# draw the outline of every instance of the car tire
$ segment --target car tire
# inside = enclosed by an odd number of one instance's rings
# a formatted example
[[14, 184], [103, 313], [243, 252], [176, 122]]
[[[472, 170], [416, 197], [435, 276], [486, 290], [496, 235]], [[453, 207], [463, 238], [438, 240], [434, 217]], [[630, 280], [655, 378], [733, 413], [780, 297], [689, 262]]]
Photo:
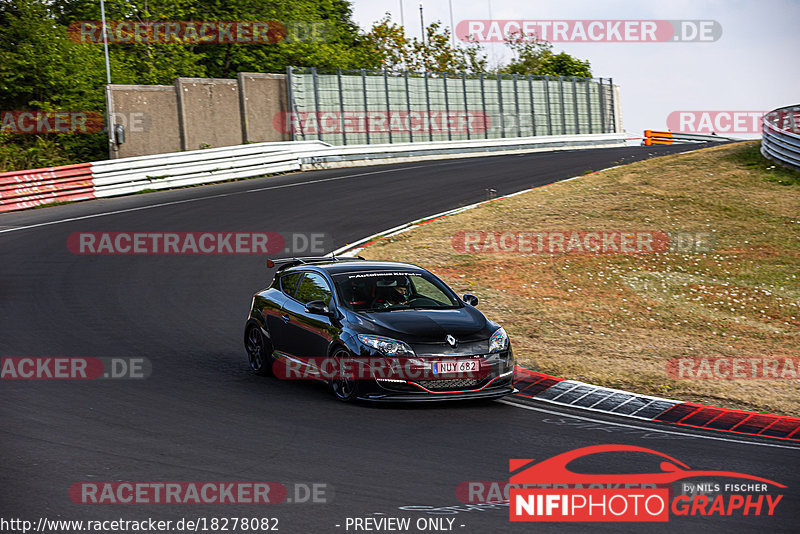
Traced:
[[[358, 397], [358, 382], [355, 378], [347, 376], [343, 373], [330, 380], [328, 384], [330, 390], [337, 399], [342, 402], [354, 402]], [[337, 369], [343, 369], [342, 360], [352, 359], [352, 357], [349, 351], [340, 347], [335, 350], [332, 356], [337, 365]]]
[[249, 366], [253, 373], [260, 376], [267, 376], [272, 375], [272, 369], [273, 359], [269, 343], [265, 340], [263, 335], [259, 326], [255, 324], [250, 324], [246, 330], [245, 337], [245, 346], [248, 357]]

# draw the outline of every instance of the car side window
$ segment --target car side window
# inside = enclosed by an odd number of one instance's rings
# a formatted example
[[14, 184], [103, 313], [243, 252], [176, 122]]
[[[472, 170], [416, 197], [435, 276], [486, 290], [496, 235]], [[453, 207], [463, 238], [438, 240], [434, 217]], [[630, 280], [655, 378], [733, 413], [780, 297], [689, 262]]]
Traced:
[[294, 296], [297, 289], [298, 284], [303, 273], [292, 273], [282, 276], [280, 280], [280, 287], [283, 292], [289, 296]]
[[325, 278], [320, 274], [311, 272], [305, 274], [299, 286], [294, 298], [304, 304], [313, 301], [321, 301], [329, 305], [332, 297], [332, 292]]

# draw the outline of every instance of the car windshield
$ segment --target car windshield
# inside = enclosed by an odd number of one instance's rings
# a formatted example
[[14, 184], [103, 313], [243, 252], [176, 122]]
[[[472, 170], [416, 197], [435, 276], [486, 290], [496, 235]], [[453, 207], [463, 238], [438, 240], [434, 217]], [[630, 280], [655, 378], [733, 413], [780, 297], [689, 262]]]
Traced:
[[386, 311], [416, 309], [439, 309], [456, 308], [461, 305], [454, 293], [440, 281], [428, 273], [379, 271], [355, 272], [338, 274], [333, 276], [337, 292], [344, 306], [354, 311]]

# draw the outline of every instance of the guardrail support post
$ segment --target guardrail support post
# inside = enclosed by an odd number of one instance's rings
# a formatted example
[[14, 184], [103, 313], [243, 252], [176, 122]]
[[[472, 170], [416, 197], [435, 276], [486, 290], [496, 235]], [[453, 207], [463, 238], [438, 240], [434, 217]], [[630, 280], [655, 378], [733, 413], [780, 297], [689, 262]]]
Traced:
[[315, 112], [316, 118], [315, 122], [317, 126], [317, 134], [316, 136], [318, 140], [322, 140], [322, 130], [320, 120], [320, 116], [321, 116], [319, 103], [318, 84], [318, 80], [316, 67], [312, 67], [312, 77], [314, 98]]
[[404, 69], [404, 76], [406, 97], [407, 111], [407, 118], [406, 120], [409, 127], [409, 142], [413, 142], [413, 131], [411, 127], [411, 104], [409, 86], [408, 71]]
[[447, 74], [443, 73], [442, 75], [444, 92], [445, 106], [446, 111], [445, 118], [447, 125], [448, 140], [452, 140], [452, 136], [450, 118], [450, 113], [449, 98], [447, 86]]
[[430, 100], [429, 87], [428, 72], [426, 71], [423, 73], [425, 81], [425, 91], [427, 111], [427, 118], [426, 123], [428, 127], [429, 135], [429, 140], [433, 142], [433, 130], [431, 126], [431, 107]]
[[559, 75], [559, 79], [560, 105], [561, 116], [562, 130], [562, 134], [565, 135], [567, 134], [566, 128], [566, 124], [565, 105], [564, 96], [563, 77]]
[[389, 91], [388, 73], [386, 69], [383, 70], [384, 77], [385, 95], [387, 114], [387, 123], [389, 143], [393, 143], [392, 129], [391, 120], [391, 111]]
[[515, 72], [513, 76], [514, 87], [515, 109], [516, 118], [517, 124], [517, 131], [518, 137], [522, 137], [521, 124], [521, 120], [519, 102], [518, 75]]
[[297, 135], [294, 126], [294, 120], [292, 120], [292, 114], [297, 112], [297, 107], [294, 98], [294, 94], [292, 85], [293, 81], [293, 69], [290, 65], [287, 69], [286, 75], [287, 97], [289, 113], [289, 119], [291, 134], [291, 141], [296, 141]]
[[362, 68], [361, 70], [362, 86], [365, 120], [366, 144], [370, 144], [369, 114], [368, 105], [367, 93], [366, 78], [366, 70]]
[[573, 107], [575, 118], [575, 122], [576, 134], [581, 134], [580, 127], [579, 115], [578, 102], [577, 77], [573, 75], [572, 79], [572, 83], [573, 91], [572, 95], [573, 101]]
[[599, 78], [598, 92], [599, 100], [600, 111], [601, 129], [601, 133], [607, 133], [606, 124], [606, 119], [605, 92], [605, 88], [603, 82], [603, 78]]
[[465, 115], [465, 119], [467, 127], [466, 129], [467, 139], [470, 140], [471, 138], [471, 122], [470, 118], [468, 100], [468, 96], [466, 82], [466, 73], [462, 72], [461, 79], [462, 77], [463, 94]]
[[505, 123], [504, 116], [503, 102], [502, 91], [502, 81], [501, 76], [499, 73], [496, 75], [497, 79], [497, 90], [498, 98], [499, 112], [501, 127], [501, 137], [504, 138], [506, 137]]
[[340, 125], [342, 132], [342, 139], [343, 145], [347, 145], [347, 141], [345, 123], [344, 112], [345, 114], [344, 103], [342, 81], [341, 69], [337, 67], [337, 80], [339, 100], [340, 114]]
[[610, 108], [611, 122], [611, 126], [610, 133], [615, 133], [617, 129], [616, 119], [615, 100], [614, 91], [613, 78], [609, 78], [609, 86], [611, 109]]
[[553, 130], [552, 127], [552, 114], [551, 101], [549, 87], [549, 75], [545, 75], [544, 80], [545, 92], [547, 124], [548, 128], [548, 135], [552, 135]]
[[532, 135], [535, 136], [537, 135], [536, 128], [536, 122], [534, 101], [533, 90], [532, 75], [528, 74], [527, 77], [529, 89], [529, 95], [531, 115], [531, 123]]
[[489, 130], [488, 122], [488, 118], [486, 104], [485, 92], [484, 79], [484, 74], [480, 72], [481, 99], [482, 101], [482, 106], [484, 129], [484, 135], [485, 139], [489, 138], [488, 130]]
[[586, 107], [587, 111], [588, 131], [590, 134], [594, 133], [591, 109], [591, 78], [584, 78], [586, 85]]

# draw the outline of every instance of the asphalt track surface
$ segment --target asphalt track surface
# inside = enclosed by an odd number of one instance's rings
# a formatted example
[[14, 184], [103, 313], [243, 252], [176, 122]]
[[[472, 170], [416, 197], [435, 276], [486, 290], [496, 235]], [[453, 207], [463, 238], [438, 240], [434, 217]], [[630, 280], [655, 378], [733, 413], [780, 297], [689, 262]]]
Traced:
[[[82, 231], [317, 231], [331, 233], [337, 247], [404, 222], [484, 199], [488, 187], [506, 194], [618, 164], [683, 150], [687, 147], [624, 148], [461, 159], [309, 172], [42, 209], [0, 216], [0, 356], [147, 357], [154, 366], [147, 380], [45, 381], [0, 380], [0, 519], [164, 519], [228, 517], [278, 517], [280, 533], [346, 533], [346, 518], [387, 517], [452, 518], [455, 532], [476, 533], [550, 531], [628, 531], [797, 532], [800, 515], [800, 447], [789, 442], [699, 431], [577, 411], [540, 403], [524, 408], [502, 402], [380, 407], [337, 404], [321, 384], [256, 377], [249, 372], [242, 344], [242, 328], [252, 294], [269, 282], [262, 256], [77, 256], [66, 250], [67, 235]], [[544, 459], [579, 447], [609, 443], [634, 444], [667, 453], [695, 468], [736, 471], [775, 480], [788, 486], [774, 517], [672, 517], [669, 523], [510, 524], [507, 508], [435, 511], [431, 508], [460, 506], [454, 488], [466, 480], [507, 480], [509, 458]], [[295, 483], [325, 483], [329, 502], [270, 505], [81, 505], [69, 500], [68, 487], [82, 481], [278, 481], [291, 489]], [[586, 469], [613, 473], [646, 472], [653, 466], [644, 459], [612, 456]]]

